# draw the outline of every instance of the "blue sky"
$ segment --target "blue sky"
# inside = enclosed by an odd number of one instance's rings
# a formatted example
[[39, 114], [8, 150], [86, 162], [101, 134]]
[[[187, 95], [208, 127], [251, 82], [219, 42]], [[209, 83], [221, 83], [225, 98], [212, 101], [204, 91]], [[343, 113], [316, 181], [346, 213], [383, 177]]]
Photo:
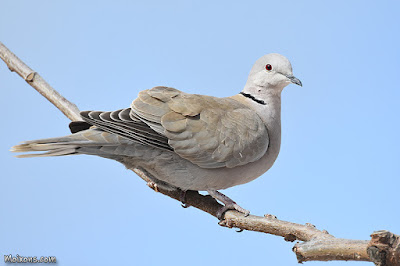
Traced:
[[[167, 1], [35, 1], [20, 0], [1, 2], [0, 40], [65, 96], [83, 110], [113, 110], [128, 107], [139, 91], [158, 85], [168, 85], [187, 92], [225, 97], [241, 91], [254, 61], [266, 53], [279, 52], [291, 60], [294, 73], [303, 83], [303, 87], [289, 85], [282, 94], [282, 148], [276, 164], [260, 178], [250, 183], [223, 191], [255, 215], [273, 214], [281, 219], [299, 223], [309, 222], [340, 238], [367, 239], [374, 230], [386, 229], [400, 234], [399, 190], [400, 180], [399, 99], [400, 42], [398, 33], [400, 4], [396, 1]], [[7, 150], [20, 141], [68, 134], [68, 119], [17, 76], [0, 63], [0, 103], [3, 111], [0, 144], [0, 159], [2, 170], [0, 181], [0, 255], [8, 254], [28, 256], [56, 256], [60, 265], [201, 265], [231, 264], [297, 265], [292, 245], [279, 237], [250, 232], [239, 232], [218, 226], [216, 219], [193, 208], [183, 209], [178, 202], [150, 190], [142, 180], [114, 161], [88, 156], [75, 156], [52, 158], [17, 159]], [[361, 265], [354, 262], [306, 262], [310, 265]]]

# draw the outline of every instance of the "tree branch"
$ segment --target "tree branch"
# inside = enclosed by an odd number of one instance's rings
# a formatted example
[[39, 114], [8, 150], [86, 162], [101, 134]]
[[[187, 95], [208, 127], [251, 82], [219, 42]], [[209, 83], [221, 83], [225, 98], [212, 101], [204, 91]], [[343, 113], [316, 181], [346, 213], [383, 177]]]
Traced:
[[[303, 225], [279, 220], [274, 215], [266, 215], [262, 217], [252, 215], [245, 217], [243, 214], [236, 211], [229, 211], [225, 213], [224, 220], [220, 221], [219, 225], [230, 228], [234, 227], [243, 230], [255, 231], [284, 237], [286, 241], [292, 241], [298, 240], [303, 242], [295, 244], [293, 250], [296, 254], [299, 263], [309, 261], [349, 260], [358, 261], [373, 261], [376, 265], [387, 266], [400, 266], [400, 237], [386, 231], [380, 231], [373, 233], [371, 241], [339, 239], [331, 235], [326, 230], [320, 231], [310, 224]], [[41, 76], [26, 65], [0, 42], [0, 57], [7, 65], [9, 69], [19, 75], [41, 94], [52, 103], [72, 121], [77, 121], [81, 120], [78, 107], [63, 97], [46, 82]], [[210, 196], [204, 196], [195, 191], [188, 191], [186, 194], [186, 201], [185, 203], [217, 217], [217, 211], [223, 206]], [[134, 172], [146, 182], [154, 190], [179, 201], [181, 196], [181, 190], [168, 190], [162, 187], [157, 187], [146, 174], [145, 170], [139, 169], [133, 169]]]
[[367, 251], [367, 249], [369, 242], [362, 240], [351, 240], [335, 238], [325, 239], [316, 238], [316, 239], [308, 241], [302, 243], [298, 243], [294, 246], [293, 250], [296, 254], [297, 258], [299, 262], [312, 261], [350, 260], [363, 261], [370, 261]]
[[78, 107], [74, 104], [70, 102], [62, 96], [55, 90], [37, 73], [30, 68], [0, 42], [0, 57], [7, 65], [12, 72], [16, 72], [20, 76], [30, 85], [54, 105], [66, 116], [73, 121], [77, 121], [81, 120]]

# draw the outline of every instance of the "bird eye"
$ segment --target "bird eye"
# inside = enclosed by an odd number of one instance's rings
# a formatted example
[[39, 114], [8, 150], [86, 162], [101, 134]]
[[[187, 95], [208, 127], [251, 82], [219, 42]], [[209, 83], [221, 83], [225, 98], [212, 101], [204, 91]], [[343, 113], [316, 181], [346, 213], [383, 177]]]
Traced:
[[265, 66], [266, 70], [271, 71], [272, 70], [272, 66], [269, 64], [268, 64]]

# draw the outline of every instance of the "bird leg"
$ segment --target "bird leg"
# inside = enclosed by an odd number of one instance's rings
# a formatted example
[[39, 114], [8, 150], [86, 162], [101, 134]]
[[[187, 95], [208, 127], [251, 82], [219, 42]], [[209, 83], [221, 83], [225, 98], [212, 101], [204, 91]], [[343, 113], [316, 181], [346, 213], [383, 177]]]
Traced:
[[209, 195], [210, 195], [215, 199], [223, 203], [224, 205], [222, 208], [217, 211], [217, 218], [221, 220], [222, 220], [224, 213], [229, 210], [235, 210], [244, 214], [247, 216], [251, 213], [247, 210], [241, 207], [234, 201], [227, 196], [218, 191], [214, 190], [208, 190]]
[[187, 204], [186, 201], [186, 196], [187, 190], [181, 190], [180, 193], [179, 201], [180, 200], [182, 204], [180, 205], [184, 208], [187, 208], [191, 206], [192, 205]]

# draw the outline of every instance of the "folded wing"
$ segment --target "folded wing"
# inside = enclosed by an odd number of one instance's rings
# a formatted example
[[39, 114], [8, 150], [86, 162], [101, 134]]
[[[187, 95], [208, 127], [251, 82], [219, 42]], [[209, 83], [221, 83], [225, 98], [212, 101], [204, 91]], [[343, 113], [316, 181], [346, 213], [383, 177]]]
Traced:
[[156, 87], [151, 89], [140, 92], [138, 98], [134, 100], [130, 108], [109, 112], [87, 111], [81, 113], [83, 120], [89, 124], [94, 125], [103, 130], [141, 143], [149, 146], [175, 152], [180, 156], [203, 168], [213, 168], [226, 167], [230, 168], [256, 161], [262, 157], [268, 149], [269, 139], [267, 130], [263, 122], [256, 113], [244, 105], [230, 98], [221, 98], [185, 93], [173, 88], [163, 87]]
[[131, 119], [141, 121], [154, 131], [167, 138], [168, 145], [180, 156], [203, 168], [234, 167], [256, 161], [264, 155], [268, 148], [269, 141], [267, 129], [262, 121], [256, 113], [246, 106], [230, 98], [222, 98], [184, 93], [173, 88], [163, 87], [156, 87], [149, 90], [141, 91], [137, 99], [132, 102], [130, 113]]

